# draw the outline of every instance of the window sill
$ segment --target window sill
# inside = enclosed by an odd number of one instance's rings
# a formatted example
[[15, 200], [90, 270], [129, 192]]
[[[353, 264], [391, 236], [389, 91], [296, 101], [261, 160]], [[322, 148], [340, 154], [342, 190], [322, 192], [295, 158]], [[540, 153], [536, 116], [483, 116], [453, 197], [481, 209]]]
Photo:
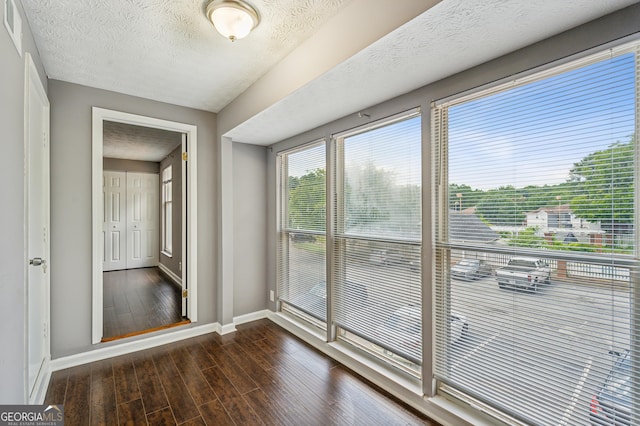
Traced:
[[167, 257], [172, 258], [172, 253], [170, 252], [165, 251], [161, 251], [161, 254]]

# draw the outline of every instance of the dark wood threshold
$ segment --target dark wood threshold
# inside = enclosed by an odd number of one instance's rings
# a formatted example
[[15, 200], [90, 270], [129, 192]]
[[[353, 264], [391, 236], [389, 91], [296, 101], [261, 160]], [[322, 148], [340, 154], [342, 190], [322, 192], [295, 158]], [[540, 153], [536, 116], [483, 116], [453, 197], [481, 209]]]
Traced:
[[165, 325], [148, 329], [133, 332], [118, 336], [110, 337], [103, 337], [100, 342], [109, 342], [125, 338], [136, 336], [143, 334], [154, 332], [179, 326], [190, 324], [192, 322], [188, 319], [175, 323]]

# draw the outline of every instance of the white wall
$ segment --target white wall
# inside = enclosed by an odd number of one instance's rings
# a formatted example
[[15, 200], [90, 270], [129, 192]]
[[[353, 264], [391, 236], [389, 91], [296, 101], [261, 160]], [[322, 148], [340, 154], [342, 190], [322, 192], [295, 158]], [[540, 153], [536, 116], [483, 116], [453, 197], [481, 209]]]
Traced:
[[[2, 154], [0, 158], [0, 180], [3, 184], [0, 193], [0, 291], [0, 337], [3, 347], [0, 353], [0, 404], [12, 404], [25, 403], [25, 334], [24, 251], [24, 220], [23, 215], [24, 193], [23, 131], [24, 121], [24, 57], [19, 56], [3, 24], [4, 2], [0, 2], [2, 9], [0, 16], [0, 119]], [[38, 69], [45, 89], [47, 85], [45, 74], [20, 2], [16, 1], [18, 12], [22, 18], [23, 42], [23, 50], [30, 52]]]
[[198, 140], [198, 325], [216, 322], [216, 273], [217, 269], [216, 196], [217, 179], [216, 168], [216, 114], [54, 80], [50, 80], [49, 87], [51, 110], [51, 235], [52, 247], [51, 272], [52, 358], [56, 358], [91, 350], [91, 289], [91, 118], [92, 106], [196, 125]]

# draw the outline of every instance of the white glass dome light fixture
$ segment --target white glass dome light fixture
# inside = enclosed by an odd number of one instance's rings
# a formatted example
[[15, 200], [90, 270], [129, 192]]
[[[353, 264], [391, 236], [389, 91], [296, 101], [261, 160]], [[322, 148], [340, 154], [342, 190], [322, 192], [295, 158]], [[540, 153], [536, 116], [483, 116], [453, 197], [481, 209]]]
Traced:
[[259, 17], [257, 11], [250, 5], [244, 1], [240, 0], [214, 0], [207, 5], [206, 11], [206, 15], [220, 34], [232, 41], [238, 40], [247, 36], [259, 23]]

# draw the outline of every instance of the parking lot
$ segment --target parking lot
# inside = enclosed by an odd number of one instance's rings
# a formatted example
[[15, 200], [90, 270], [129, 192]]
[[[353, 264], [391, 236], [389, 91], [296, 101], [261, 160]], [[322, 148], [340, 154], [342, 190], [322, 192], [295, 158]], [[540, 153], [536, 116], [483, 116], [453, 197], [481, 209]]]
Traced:
[[[450, 377], [481, 394], [490, 390], [495, 400], [504, 401], [505, 406], [517, 405], [519, 414], [535, 423], [554, 424], [588, 424], [588, 411], [591, 398], [599, 389], [614, 361], [608, 350], [630, 348], [630, 314], [629, 293], [623, 286], [585, 285], [578, 279], [554, 280], [536, 293], [499, 288], [494, 276], [473, 281], [451, 280], [451, 308], [466, 317], [470, 329], [465, 337], [449, 346], [448, 365]], [[366, 317], [367, 328], [376, 329], [394, 309], [420, 299], [419, 273], [404, 265], [379, 265], [361, 261], [347, 263], [346, 279], [363, 285], [369, 290], [366, 306], [351, 314]], [[301, 261], [291, 263], [293, 274], [306, 278], [310, 286], [323, 269], [321, 257], [293, 249], [290, 256]], [[399, 285], [393, 299], [389, 298], [388, 281], [394, 278]]]

